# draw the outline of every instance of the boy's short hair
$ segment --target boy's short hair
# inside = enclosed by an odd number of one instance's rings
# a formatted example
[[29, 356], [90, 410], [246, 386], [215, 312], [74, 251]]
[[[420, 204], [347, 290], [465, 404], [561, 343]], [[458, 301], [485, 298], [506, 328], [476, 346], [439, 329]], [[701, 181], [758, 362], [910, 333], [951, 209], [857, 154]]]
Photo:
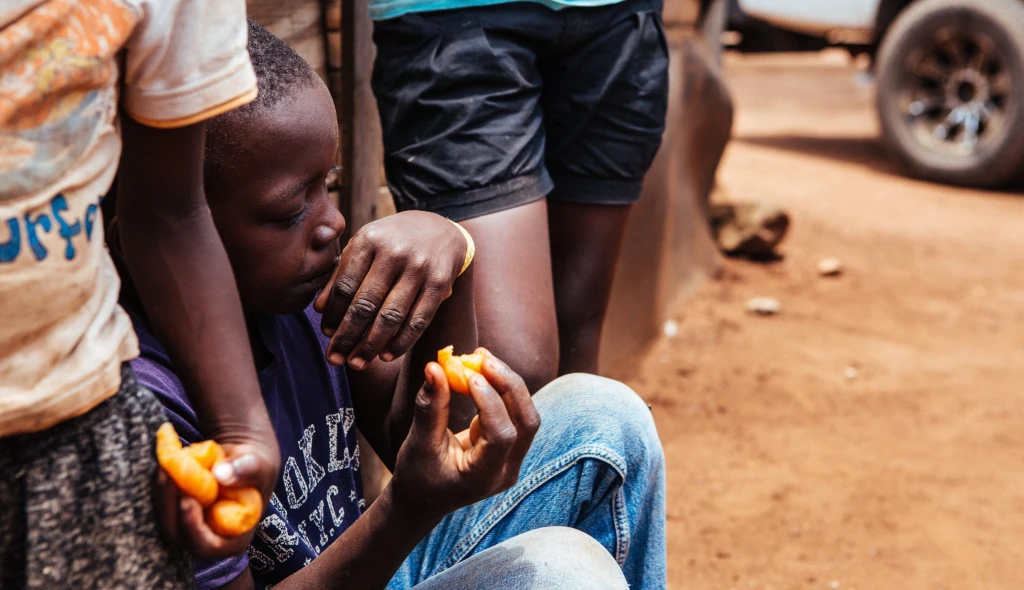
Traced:
[[257, 80], [258, 96], [254, 101], [216, 117], [208, 121], [204, 166], [204, 179], [207, 184], [216, 183], [228, 151], [238, 142], [231, 137], [238, 125], [275, 106], [298, 87], [320, 82], [319, 78], [310, 65], [285, 42], [251, 19], [248, 19], [248, 51]]

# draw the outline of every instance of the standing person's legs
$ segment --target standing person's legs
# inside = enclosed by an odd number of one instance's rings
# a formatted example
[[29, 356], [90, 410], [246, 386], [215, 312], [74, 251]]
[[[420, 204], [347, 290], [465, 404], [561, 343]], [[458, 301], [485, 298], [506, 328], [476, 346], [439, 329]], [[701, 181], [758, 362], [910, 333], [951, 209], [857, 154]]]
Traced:
[[584, 533], [566, 527], [550, 527], [535, 530], [510, 539], [474, 555], [468, 559], [416, 586], [412, 590], [480, 590], [500, 588], [507, 590], [628, 590], [628, 586], [616, 562], [600, 544]]
[[610, 298], [617, 260], [630, 210], [629, 205], [588, 205], [548, 200], [551, 258], [559, 339], [559, 374], [582, 373], [598, 373], [598, 358], [602, 327]]
[[662, 447], [648, 406], [629, 387], [615, 381], [591, 375], [575, 374], [556, 379], [533, 397], [543, 421], [521, 469], [518, 482], [508, 491], [450, 514], [413, 551], [388, 586], [393, 590], [406, 590], [494, 546], [534, 530], [557, 526], [574, 528], [592, 537], [614, 558], [633, 590], [662, 590], [666, 587], [665, 504], [665, 467]]
[[474, 274], [474, 291], [478, 325], [479, 343], [506, 362], [522, 376], [531, 392], [536, 392], [558, 375], [559, 346], [554, 292], [552, 284], [552, 260], [548, 244], [548, 216], [544, 199], [508, 210], [466, 220], [462, 223], [471, 234], [477, 246]]
[[139, 386], [127, 363], [123, 367], [120, 391], [87, 413], [40, 432], [0, 439], [0, 529], [0, 587], [35, 589], [68, 588], [118, 589], [123, 588], [184, 589], [192, 587], [191, 559], [186, 553], [168, 548], [160, 538], [152, 493], [156, 472], [155, 431], [164, 420], [163, 409], [152, 394]]
[[631, 0], [605, 8], [575, 8], [566, 10], [567, 30], [559, 51], [543, 62], [545, 131], [548, 140], [546, 165], [556, 185], [548, 197], [551, 253], [560, 342], [560, 374], [575, 372], [596, 372], [601, 332], [630, 206], [640, 198], [643, 179], [659, 147], [667, 109], [668, 73], [668, 51], [660, 16], [661, 0]]
[[381, 116], [385, 151], [385, 172], [398, 210], [428, 210], [462, 222], [477, 243], [474, 282], [481, 343], [505, 361], [523, 377], [531, 391], [535, 391], [557, 375], [558, 341], [544, 198], [554, 185], [544, 165], [544, 127], [540, 104], [542, 81], [537, 67], [538, 51], [560, 37], [562, 21], [557, 12], [537, 4], [516, 3], [487, 7], [413, 14], [375, 23], [374, 38], [378, 48], [373, 84]]

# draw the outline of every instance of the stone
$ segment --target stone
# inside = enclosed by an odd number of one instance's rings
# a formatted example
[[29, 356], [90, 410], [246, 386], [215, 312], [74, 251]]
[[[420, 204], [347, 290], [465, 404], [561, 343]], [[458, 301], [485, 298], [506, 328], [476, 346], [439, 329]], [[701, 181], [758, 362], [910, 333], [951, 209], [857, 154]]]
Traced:
[[781, 303], [776, 299], [769, 297], [754, 297], [747, 302], [746, 306], [748, 311], [755, 314], [769, 316], [778, 314], [781, 310]]
[[843, 273], [843, 262], [837, 258], [829, 257], [830, 258], [825, 258], [819, 261], [817, 268], [819, 275], [824, 276], [837, 276]]

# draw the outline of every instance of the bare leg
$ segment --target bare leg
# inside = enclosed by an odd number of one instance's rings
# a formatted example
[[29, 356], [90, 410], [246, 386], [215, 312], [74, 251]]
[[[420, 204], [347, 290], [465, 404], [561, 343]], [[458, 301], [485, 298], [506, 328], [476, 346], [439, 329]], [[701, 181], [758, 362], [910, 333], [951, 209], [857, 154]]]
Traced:
[[531, 392], [537, 391], [557, 376], [559, 347], [548, 235], [548, 214], [544, 199], [522, 206], [464, 221], [462, 225], [471, 233], [477, 246], [473, 278], [480, 344], [507, 363], [522, 376]]
[[630, 205], [588, 205], [549, 201], [550, 247], [559, 337], [559, 375], [580, 372], [596, 374], [601, 332], [610, 297], [617, 259], [630, 209]]

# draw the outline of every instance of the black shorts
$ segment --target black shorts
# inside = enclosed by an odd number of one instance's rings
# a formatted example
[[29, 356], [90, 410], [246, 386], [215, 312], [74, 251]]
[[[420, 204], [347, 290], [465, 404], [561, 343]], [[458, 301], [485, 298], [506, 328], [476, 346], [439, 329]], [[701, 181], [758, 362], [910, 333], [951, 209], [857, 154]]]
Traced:
[[459, 221], [503, 210], [543, 198], [573, 203], [623, 205], [639, 200], [643, 178], [660, 145], [667, 107], [668, 49], [661, 17], [661, 0], [628, 0], [608, 6], [556, 10], [528, 2], [413, 14], [375, 23], [374, 37], [378, 51], [372, 80], [383, 127], [386, 176], [398, 210], [429, 210]]

